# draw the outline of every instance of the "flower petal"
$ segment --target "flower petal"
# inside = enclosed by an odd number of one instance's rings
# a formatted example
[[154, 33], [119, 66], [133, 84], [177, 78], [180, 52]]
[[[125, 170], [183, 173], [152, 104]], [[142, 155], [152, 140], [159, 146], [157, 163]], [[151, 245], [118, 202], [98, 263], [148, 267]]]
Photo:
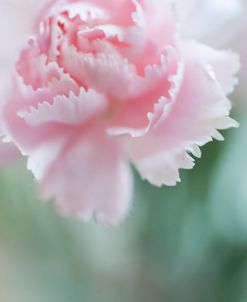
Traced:
[[42, 193], [45, 198], [55, 197], [58, 210], [61, 214], [87, 219], [94, 215], [100, 221], [113, 224], [118, 223], [124, 219], [129, 210], [132, 192], [132, 178], [130, 168], [127, 162], [122, 158], [117, 145], [113, 141], [99, 135], [92, 134], [91, 136], [83, 137], [75, 144], [66, 150], [64, 152], [51, 167], [50, 171], [41, 182]]
[[166, 185], [173, 186], [180, 182], [179, 169], [192, 169], [194, 165], [194, 161], [192, 157], [187, 154], [187, 152], [182, 150], [177, 152], [164, 152], [158, 155], [152, 157], [141, 159], [135, 162], [135, 165], [141, 176], [152, 184], [158, 186]]
[[225, 51], [214, 49], [203, 44], [196, 42], [188, 42], [183, 44], [183, 51], [189, 55], [195, 58], [200, 62], [206, 65], [210, 65], [215, 76], [218, 82], [220, 83], [225, 94], [230, 94], [234, 89], [234, 88], [238, 82], [236, 75], [240, 68], [240, 63], [238, 55], [229, 50]]
[[146, 90], [128, 103], [124, 104], [121, 110], [117, 113], [115, 118], [107, 130], [108, 134], [115, 136], [122, 135], [129, 135], [132, 137], [140, 137], [148, 133], [152, 128], [156, 126], [160, 119], [163, 118], [169, 113], [171, 100], [175, 99], [177, 93], [180, 88], [181, 83], [184, 73], [184, 64], [178, 60], [172, 49], [171, 49], [167, 56], [161, 56], [161, 60], [160, 65], [147, 66], [143, 83], [145, 83]]
[[118, 99], [126, 99], [131, 92], [132, 87], [131, 82], [136, 75], [135, 67], [127, 62], [128, 61], [120, 56], [114, 56], [113, 54], [101, 53], [95, 57], [92, 53], [82, 54], [78, 52], [74, 47], [64, 44], [61, 48], [61, 53], [60, 64], [64, 69], [73, 78], [81, 85], [85, 87], [90, 87], [102, 93], [109, 94]]
[[223, 129], [237, 126], [236, 122], [229, 118], [230, 102], [225, 96], [219, 84], [208, 68], [189, 58], [185, 66], [185, 71], [181, 87], [173, 101], [170, 103], [169, 114], [164, 115], [164, 118], [159, 121], [159, 125], [140, 138], [133, 138], [128, 141], [128, 147], [133, 161], [143, 178], [148, 179], [151, 183], [159, 185], [163, 184], [170, 185], [174, 185], [179, 179], [178, 168], [192, 168], [193, 160], [185, 153], [194, 151], [195, 155], [200, 154], [194, 149], [195, 145], [201, 146], [212, 140], [212, 137], [219, 138], [215, 129]]
[[34, 127], [39, 126], [46, 123], [52, 122], [71, 125], [75, 125], [82, 124], [94, 116], [103, 112], [107, 105], [107, 101], [105, 97], [90, 89], [91, 90], [85, 91], [82, 87], [78, 96], [77, 96], [71, 91], [68, 97], [64, 96], [56, 96], [53, 103], [44, 102], [39, 104], [37, 108], [32, 107], [27, 110], [18, 112], [18, 115], [25, 120], [27, 124]]
[[[39, 104], [45, 102], [52, 104], [55, 97], [63, 96], [66, 97], [70, 93], [79, 94], [79, 88], [75, 82], [67, 75], [54, 63], [43, 66], [44, 74], [48, 70], [54, 70], [57, 72], [58, 78], [50, 78], [45, 87], [42, 87], [35, 90], [30, 86], [25, 85], [23, 79], [20, 75], [16, 74], [14, 78], [14, 88], [8, 97], [8, 101], [3, 111], [3, 115], [5, 122], [4, 136], [9, 140], [15, 143], [24, 155], [29, 154], [31, 150], [36, 148], [45, 138], [49, 140], [52, 137], [56, 136], [61, 131], [61, 127], [52, 127], [52, 130], [49, 130], [49, 126], [45, 125], [33, 127], [30, 127], [23, 117], [17, 114], [19, 113], [28, 112], [32, 108], [36, 111]], [[66, 131], [66, 129], [62, 129], [62, 131]]]
[[67, 141], [67, 138], [65, 134], [63, 137], [51, 139], [52, 140], [46, 140], [45, 142], [41, 142], [35, 149], [30, 152], [30, 154], [26, 154], [24, 155], [29, 155], [27, 163], [27, 168], [32, 171], [34, 175], [37, 180], [40, 180], [44, 178], [53, 162], [56, 160], [61, 153]]

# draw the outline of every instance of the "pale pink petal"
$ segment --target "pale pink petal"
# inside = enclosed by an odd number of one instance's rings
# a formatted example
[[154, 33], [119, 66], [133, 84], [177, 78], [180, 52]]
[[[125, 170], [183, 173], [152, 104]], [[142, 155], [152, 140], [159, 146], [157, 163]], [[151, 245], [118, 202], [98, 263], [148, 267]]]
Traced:
[[125, 159], [122, 157], [117, 145], [109, 139], [93, 134], [89, 137], [82, 137], [75, 143], [61, 154], [51, 167], [49, 172], [41, 183], [43, 195], [47, 198], [56, 197], [56, 204], [59, 212], [65, 215], [72, 215], [84, 219], [88, 219], [93, 215], [99, 220], [103, 222], [116, 224], [123, 220], [129, 211], [132, 194], [132, 177], [130, 168]]
[[[148, 35], [152, 37], [155, 44], [159, 46], [164, 45], [173, 45], [176, 31], [177, 24], [175, 7], [174, 5], [174, 1], [168, 0], [153, 0], [152, 2], [148, 0], [139, 0], [136, 2], [139, 2], [143, 8], [146, 21], [148, 25], [147, 27]], [[158, 37], [159, 41], [156, 40]]]
[[41, 142], [37, 147], [30, 152], [30, 151], [24, 155], [29, 155], [27, 163], [27, 168], [32, 171], [37, 180], [40, 180], [44, 178], [48, 172], [48, 171], [53, 163], [60, 155], [67, 141], [67, 138], [64, 134], [64, 137], [55, 138], [48, 140], [47, 138], [45, 142]]
[[[78, 91], [78, 85], [69, 75], [65, 73], [63, 69], [59, 67], [58, 63], [54, 61], [49, 61], [47, 55], [42, 53], [39, 47], [38, 43], [35, 39], [31, 38], [28, 42], [26, 47], [22, 50], [19, 61], [17, 62], [16, 67], [18, 74], [18, 78], [17, 80], [22, 83], [18, 83], [20, 90], [23, 86], [31, 86], [35, 91], [33, 92], [44, 90], [52, 90], [52, 94], [64, 94], [67, 90]], [[35, 68], [32, 67], [35, 66]]]
[[116, 57], [111, 54], [99, 53], [96, 57], [90, 53], [84, 54], [77, 52], [74, 47], [64, 44], [61, 49], [61, 53], [60, 64], [64, 69], [73, 78], [84, 87], [90, 87], [100, 92], [111, 94], [113, 98], [126, 98], [126, 94], [131, 93], [131, 80], [136, 76], [135, 67], [127, 62], [128, 61], [120, 57], [121, 56]]
[[[163, 80], [163, 86], [161, 89], [165, 90], [167, 80], [165, 78], [168, 68], [166, 59], [164, 53], [168, 52], [164, 49], [162, 55], [160, 55], [159, 60], [156, 65], [146, 65], [143, 76], [138, 75], [138, 73], [134, 65], [120, 55], [115, 55], [112, 51], [109, 54], [100, 52], [96, 56], [91, 53], [82, 54], [77, 51], [75, 47], [64, 44], [61, 48], [60, 66], [74, 79], [84, 87], [90, 87], [101, 93], [105, 93], [111, 97], [113, 101], [118, 101], [131, 99], [143, 95], [149, 91], [154, 90], [154, 86], [158, 86], [157, 82]], [[156, 89], [156, 95], [159, 93]]]
[[8, 99], [9, 101], [6, 105], [3, 112], [4, 119], [9, 121], [5, 126], [5, 135], [9, 141], [14, 141], [24, 155], [30, 154], [30, 150], [35, 149], [43, 140], [52, 138], [59, 133], [69, 131], [60, 126], [56, 126], [51, 130], [49, 125], [45, 125], [33, 127], [30, 127], [24, 119], [18, 115], [18, 112], [24, 112], [29, 110], [32, 108], [37, 108], [40, 103], [47, 102], [51, 104], [55, 97], [62, 96], [66, 97], [70, 93], [79, 94], [79, 88], [75, 82], [67, 75], [62, 72], [55, 63], [51, 63], [43, 67], [43, 75], [46, 74], [46, 70], [50, 70], [54, 69], [58, 73], [58, 78], [54, 77], [50, 78], [50, 82], [48, 81], [44, 87], [35, 90], [30, 86], [25, 85], [22, 78], [17, 74], [14, 78], [14, 88], [11, 92]]
[[89, 90], [86, 92], [82, 87], [78, 96], [71, 92], [68, 97], [64, 96], [56, 96], [53, 103], [43, 102], [39, 104], [37, 108], [31, 107], [27, 110], [18, 111], [18, 115], [25, 120], [28, 125], [33, 127], [41, 125], [47, 123], [58, 123], [72, 125], [78, 125], [82, 124], [86, 122], [96, 115], [101, 114], [105, 109], [107, 104], [105, 97], [99, 94], [93, 90]]
[[[231, 107], [229, 101], [225, 96], [219, 84], [211, 73], [211, 71], [204, 66], [190, 60], [186, 65], [182, 85], [176, 97], [170, 104], [169, 114], [165, 114], [163, 118], [159, 121], [159, 125], [142, 137], [128, 141], [128, 145], [133, 161], [140, 172], [143, 178], [147, 179], [152, 183], [159, 185], [164, 184], [173, 185], [180, 180], [179, 175], [176, 171], [180, 168], [191, 168], [194, 162], [186, 154], [186, 152], [193, 152], [195, 150], [195, 145], [201, 146], [213, 139], [211, 138], [222, 139], [216, 129], [225, 129], [231, 127], [235, 127], [239, 125], [228, 117], [229, 111]], [[173, 171], [171, 174], [167, 173], [163, 170]], [[199, 152], [194, 152], [196, 156]], [[160, 179], [156, 176], [160, 174]], [[157, 164], [160, 159], [160, 165]]]
[[44, 16], [56, 16], [60, 13], [67, 11], [69, 13], [69, 17], [72, 18], [78, 16], [84, 21], [88, 23], [98, 21], [96, 20], [103, 22], [111, 20], [112, 22], [126, 27], [132, 24], [132, 18], [131, 14], [135, 11], [136, 7], [132, 0], [121, 0], [115, 1], [101, 0], [79, 1], [70, 0], [62, 1], [50, 0], [43, 10], [40, 18], [44, 18]]
[[176, 19], [176, 15], [175, 8], [173, 1], [169, 0], [164, 1], [162, 0], [155, 0], [151, 1], [147, 0], [139, 0], [135, 2], [138, 2], [143, 9], [142, 18], [145, 22], [141, 22], [147, 25], [144, 27], [146, 32], [147, 40], [144, 49], [143, 54], [139, 56], [139, 60], [137, 59], [135, 64], [140, 72], [142, 72], [145, 70], [145, 66], [151, 64], [158, 64], [160, 56], [164, 50], [164, 48], [170, 46], [174, 46], [176, 43], [177, 28], [178, 24]]
[[63, 6], [62, 5], [62, 10], [68, 12], [70, 18], [72, 19], [78, 16], [79, 16], [81, 20], [86, 22], [98, 20], [100, 22], [102, 22], [102, 20], [107, 21], [109, 21], [110, 17], [109, 15], [109, 11], [93, 3], [95, 1], [85, 2], [81, 1], [79, 2], [73, 2], [67, 5]]
[[104, 8], [110, 13], [112, 22], [115, 23], [119, 24], [122, 26], [127, 27], [131, 25], [133, 21], [132, 19], [132, 15], [136, 10], [136, 6], [133, 0], [120, 0], [116, 1], [100, 0], [92, 0], [93, 3]]
[[170, 150], [157, 155], [151, 157], [145, 158], [135, 161], [135, 165], [141, 176], [152, 184], [157, 186], [161, 186], [165, 184], [165, 185], [172, 186], [176, 185], [180, 180], [179, 169], [191, 169], [194, 165], [194, 161], [192, 157], [188, 155], [186, 151], [182, 150], [170, 152]]
[[225, 94], [233, 93], [234, 88], [238, 82], [236, 75], [240, 68], [239, 56], [231, 51], [219, 50], [207, 46], [196, 42], [188, 42], [183, 44], [183, 50], [188, 56], [192, 56], [202, 63], [211, 67], [214, 74], [218, 82], [220, 83]]
[[163, 117], [168, 114], [170, 106], [171, 100], [175, 98], [180, 87], [184, 70], [184, 64], [178, 61], [177, 55], [171, 48], [165, 57], [162, 55], [160, 65], [147, 66], [145, 71], [144, 84], [147, 89], [143, 91], [140, 91], [140, 95], [132, 99], [124, 104], [119, 112], [116, 112], [115, 117], [108, 127], [107, 132], [111, 135], [129, 135], [133, 137], [138, 137], [148, 133], [157, 123], [161, 117]]

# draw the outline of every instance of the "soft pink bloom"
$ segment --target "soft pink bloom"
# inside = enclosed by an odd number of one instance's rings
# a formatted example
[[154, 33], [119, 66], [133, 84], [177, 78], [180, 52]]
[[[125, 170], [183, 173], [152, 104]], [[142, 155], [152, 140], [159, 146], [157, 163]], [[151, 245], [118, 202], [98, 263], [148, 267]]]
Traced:
[[5, 129], [6, 138], [15, 143], [23, 154], [28, 157], [28, 167], [34, 174], [40, 185], [44, 198], [55, 198], [58, 210], [63, 214], [77, 216], [86, 219], [93, 215], [103, 222], [116, 223], [122, 220], [129, 211], [133, 187], [130, 163], [134, 165], [144, 179], [155, 185], [175, 185], [179, 180], [179, 168], [189, 169], [193, 167], [194, 161], [191, 155], [200, 156], [200, 147], [214, 138], [221, 141], [222, 135], [216, 130], [237, 126], [236, 122], [229, 117], [231, 103], [226, 96], [233, 91], [236, 81], [235, 74], [239, 68], [238, 57], [229, 51], [219, 51], [182, 37], [177, 22], [178, 14], [171, 0], [120, 0], [116, 1], [100, 0], [83, 1], [75, 0], [49, 1], [39, 15], [34, 33], [20, 54], [13, 80], [13, 86], [4, 109]]

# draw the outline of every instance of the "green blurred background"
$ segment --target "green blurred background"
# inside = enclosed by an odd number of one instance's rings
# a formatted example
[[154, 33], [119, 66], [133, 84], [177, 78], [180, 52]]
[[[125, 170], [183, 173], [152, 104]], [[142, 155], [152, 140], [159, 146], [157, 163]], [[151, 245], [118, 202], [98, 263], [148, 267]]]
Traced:
[[103, 226], [95, 222], [85, 223], [60, 217], [56, 214], [51, 203], [46, 204], [37, 200], [36, 186], [30, 173], [26, 171], [24, 161], [0, 170], [0, 302], [151, 302], [210, 302], [247, 302], [247, 214], [246, 138], [247, 122], [245, 118], [235, 111], [234, 117], [241, 121], [241, 128], [224, 132], [226, 139], [223, 143], [213, 142], [203, 148], [203, 156], [192, 171], [182, 171], [182, 183], [175, 187], [156, 188], [141, 180], [137, 174], [133, 208], [127, 220], [119, 227]]

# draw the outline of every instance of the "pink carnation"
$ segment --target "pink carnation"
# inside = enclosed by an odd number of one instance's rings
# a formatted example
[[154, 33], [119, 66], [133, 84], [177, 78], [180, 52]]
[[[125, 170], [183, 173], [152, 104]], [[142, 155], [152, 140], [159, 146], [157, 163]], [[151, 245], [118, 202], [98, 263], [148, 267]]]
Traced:
[[226, 95], [232, 92], [237, 81], [234, 76], [239, 67], [238, 57], [229, 51], [219, 51], [182, 37], [177, 22], [176, 10], [171, 0], [120, 0], [116, 1], [102, 0], [81, 1], [77, 0], [50, 1], [41, 12], [36, 23], [36, 30], [21, 53], [17, 63], [13, 86], [4, 109], [5, 129], [6, 137], [17, 145], [23, 155], [28, 156], [28, 167], [34, 174], [40, 185], [44, 198], [54, 198], [58, 209], [62, 214], [76, 216], [85, 219], [95, 215], [98, 220], [110, 223], [117, 223], [127, 215], [131, 203], [133, 184], [130, 162], [134, 165], [142, 177], [155, 185], [175, 185], [179, 180], [179, 168], [191, 169], [195, 163], [191, 155], [200, 156], [200, 147], [214, 138], [221, 141], [222, 135], [216, 130], [237, 126], [236, 122], [228, 116], [232, 105]]

